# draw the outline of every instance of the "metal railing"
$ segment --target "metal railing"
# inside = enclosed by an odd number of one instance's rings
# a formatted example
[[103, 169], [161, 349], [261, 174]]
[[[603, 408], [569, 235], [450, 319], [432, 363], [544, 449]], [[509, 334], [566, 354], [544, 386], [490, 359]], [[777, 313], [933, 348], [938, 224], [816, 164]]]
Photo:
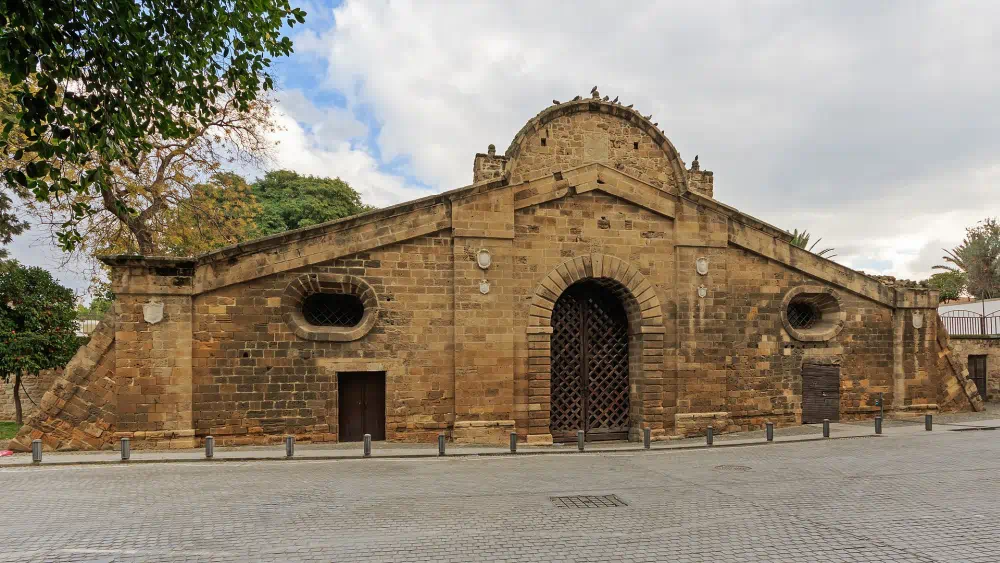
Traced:
[[102, 318], [99, 316], [82, 315], [77, 318], [78, 329], [76, 333], [80, 336], [88, 336], [96, 329]]
[[955, 310], [942, 313], [940, 317], [949, 335], [968, 336], [1000, 336], [1000, 312], [995, 312], [985, 316], [977, 312], [966, 310]]

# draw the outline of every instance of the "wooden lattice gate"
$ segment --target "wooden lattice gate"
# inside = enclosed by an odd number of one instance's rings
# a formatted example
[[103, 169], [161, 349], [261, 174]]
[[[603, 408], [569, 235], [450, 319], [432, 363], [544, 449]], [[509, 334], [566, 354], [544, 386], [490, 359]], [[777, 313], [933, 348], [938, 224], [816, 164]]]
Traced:
[[555, 304], [552, 317], [551, 364], [551, 417], [550, 430], [554, 441], [574, 440], [578, 430], [584, 430], [588, 440], [623, 439], [628, 437], [629, 418], [628, 327], [626, 313], [619, 299], [610, 291], [595, 281], [587, 280], [576, 284], [567, 289]]

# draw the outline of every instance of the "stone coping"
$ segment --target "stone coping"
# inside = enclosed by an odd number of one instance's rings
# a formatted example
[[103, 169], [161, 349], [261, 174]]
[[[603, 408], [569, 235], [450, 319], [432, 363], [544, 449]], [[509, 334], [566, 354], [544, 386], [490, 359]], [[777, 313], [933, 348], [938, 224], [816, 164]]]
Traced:
[[1000, 340], [1000, 335], [955, 335], [949, 334], [949, 338], [955, 340], [987, 340], [991, 341], [996, 340]]

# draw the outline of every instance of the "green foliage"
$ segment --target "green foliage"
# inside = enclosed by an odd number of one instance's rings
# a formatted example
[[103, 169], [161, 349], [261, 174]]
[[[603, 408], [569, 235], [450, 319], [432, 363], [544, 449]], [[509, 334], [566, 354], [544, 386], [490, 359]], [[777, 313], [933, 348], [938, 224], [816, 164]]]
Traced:
[[360, 194], [339, 178], [334, 179], [300, 175], [292, 171], [282, 170], [269, 172], [263, 178], [252, 184], [252, 193], [263, 209], [256, 222], [259, 236], [264, 236], [318, 224], [353, 215], [372, 209], [362, 203]]
[[964, 273], [966, 278], [966, 290], [977, 299], [990, 299], [1000, 296], [1000, 223], [994, 218], [988, 218], [974, 226], [966, 228], [966, 236], [960, 245], [950, 250], [944, 249], [946, 255], [942, 258], [947, 264], [934, 266], [934, 269], [941, 269], [949, 272]]
[[[2, 190], [4, 184], [0, 181], [0, 245], [10, 243], [13, 236], [19, 235], [28, 228], [28, 224], [15, 215], [13, 201], [9, 194]], [[15, 113], [16, 101], [10, 90], [9, 83], [0, 75], [0, 127], [13, 118]], [[20, 136], [14, 136], [8, 135], [6, 140], [0, 142], [6, 150], [0, 150], [0, 169], [6, 169], [9, 161], [11, 152], [16, 152], [20, 145]], [[6, 258], [6, 251], [0, 248], [0, 259]]]
[[939, 291], [939, 299], [941, 303], [958, 299], [966, 289], [967, 279], [965, 272], [955, 271], [946, 271], [933, 274], [927, 281], [927, 286], [931, 288]]
[[0, 441], [12, 439], [16, 436], [19, 426], [16, 422], [8, 422], [0, 422]]
[[36, 267], [25, 267], [14, 261], [0, 262], [0, 378], [7, 382], [12, 375], [33, 375], [42, 370], [63, 367], [75, 352], [78, 344], [73, 294], [71, 290], [58, 284], [47, 271]]
[[823, 249], [819, 251], [815, 250], [816, 246], [822, 239], [818, 239], [809, 247], [810, 234], [805, 230], [800, 233], [796, 228], [793, 233], [793, 237], [791, 243], [792, 245], [816, 254], [819, 256], [829, 259], [835, 257], [835, 254], [829, 254], [835, 250], [831, 248]]
[[163, 213], [164, 228], [160, 237], [160, 248], [165, 255], [192, 256], [252, 238], [256, 230], [256, 220], [262, 209], [256, 201], [250, 185], [238, 174], [226, 172], [215, 174], [204, 182], [193, 185], [186, 196]]
[[[13, 212], [13, 203], [10, 197], [0, 190], [0, 245], [9, 244], [14, 236], [20, 234], [26, 230], [28, 226], [27, 223], [19, 219]], [[4, 249], [0, 247], [0, 259], [6, 258], [8, 252]]]
[[101, 319], [112, 306], [112, 300], [102, 297], [96, 297], [91, 300], [90, 304], [86, 306], [79, 304], [76, 308], [77, 317], [80, 319]]
[[[291, 54], [292, 42], [281, 34], [283, 26], [304, 22], [305, 11], [290, 7], [288, 0], [249, 2], [227, 0], [0, 0], [0, 73], [8, 77], [15, 105], [0, 125], [0, 143], [6, 143], [12, 134], [23, 135], [24, 144], [13, 157], [27, 165], [7, 168], [2, 173], [7, 184], [31, 191], [39, 202], [98, 194], [119, 201], [111, 183], [114, 164], [135, 165], [152, 148], [150, 139], [185, 139], [206, 126], [225, 105], [220, 100], [229, 99], [238, 111], [248, 111], [261, 92], [272, 88], [271, 57]], [[74, 226], [91, 211], [86, 203], [73, 206], [72, 215], [59, 234], [60, 244], [72, 249], [83, 237]]]

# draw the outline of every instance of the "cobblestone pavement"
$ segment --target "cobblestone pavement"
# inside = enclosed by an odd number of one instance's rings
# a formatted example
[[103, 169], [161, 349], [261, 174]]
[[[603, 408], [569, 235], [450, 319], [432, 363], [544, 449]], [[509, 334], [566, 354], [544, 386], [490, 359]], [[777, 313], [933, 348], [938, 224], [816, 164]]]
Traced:
[[[291, 461], [17, 468], [0, 468], [0, 483], [5, 491], [0, 530], [0, 561], [471, 561], [667, 561], [680, 563], [766, 561], [841, 562], [997, 562], [1000, 552], [1000, 431], [935, 431], [930, 433], [692, 451], [395, 460]], [[572, 495], [615, 495], [629, 506], [558, 508], [549, 498]]]

